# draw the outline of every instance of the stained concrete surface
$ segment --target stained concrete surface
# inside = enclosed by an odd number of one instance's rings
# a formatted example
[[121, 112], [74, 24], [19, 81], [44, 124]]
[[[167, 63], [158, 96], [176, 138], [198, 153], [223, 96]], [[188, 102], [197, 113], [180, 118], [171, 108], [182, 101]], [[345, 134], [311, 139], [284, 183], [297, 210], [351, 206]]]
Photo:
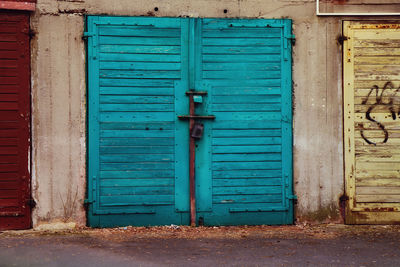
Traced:
[[111, 266], [115, 267], [120, 266], [400, 266], [400, 228], [396, 226], [392, 227], [344, 226], [301, 228], [297, 226], [277, 227], [263, 227], [205, 228], [199, 229], [175, 227], [159, 228], [120, 228], [116, 229], [82, 230], [70, 232], [8, 232], [0, 234], [0, 266]]

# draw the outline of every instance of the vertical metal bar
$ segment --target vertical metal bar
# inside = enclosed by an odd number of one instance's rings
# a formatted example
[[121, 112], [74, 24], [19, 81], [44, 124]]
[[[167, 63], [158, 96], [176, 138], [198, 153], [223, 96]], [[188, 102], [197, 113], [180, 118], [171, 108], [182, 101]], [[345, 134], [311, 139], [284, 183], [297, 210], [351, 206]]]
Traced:
[[[196, 209], [195, 188], [195, 140], [191, 135], [191, 131], [193, 128], [195, 121], [194, 119], [190, 119], [189, 128], [189, 134], [190, 138], [189, 149], [190, 159], [189, 170], [190, 198], [190, 222], [191, 226], [196, 226]], [[193, 95], [190, 95], [189, 98], [190, 103], [189, 104], [189, 111], [191, 116], [195, 116], [195, 107]]]

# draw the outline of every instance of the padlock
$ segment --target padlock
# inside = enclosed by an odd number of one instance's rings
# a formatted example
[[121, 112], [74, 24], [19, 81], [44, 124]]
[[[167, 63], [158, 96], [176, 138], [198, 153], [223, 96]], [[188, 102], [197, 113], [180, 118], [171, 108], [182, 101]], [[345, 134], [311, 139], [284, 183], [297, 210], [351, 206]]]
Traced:
[[192, 128], [191, 133], [191, 137], [198, 139], [200, 139], [202, 137], [204, 129], [204, 125], [200, 123], [195, 123]]

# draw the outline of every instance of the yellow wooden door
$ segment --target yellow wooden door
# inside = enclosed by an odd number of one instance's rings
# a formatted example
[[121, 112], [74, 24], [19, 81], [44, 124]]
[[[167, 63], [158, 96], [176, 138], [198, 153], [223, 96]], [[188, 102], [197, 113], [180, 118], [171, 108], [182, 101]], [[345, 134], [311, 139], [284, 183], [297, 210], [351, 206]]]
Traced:
[[354, 22], [344, 22], [344, 35], [348, 39], [344, 41], [343, 52], [344, 78], [344, 134], [345, 156], [345, 174], [346, 194], [348, 198], [346, 209], [346, 224], [389, 224], [400, 223], [400, 24], [385, 24]]

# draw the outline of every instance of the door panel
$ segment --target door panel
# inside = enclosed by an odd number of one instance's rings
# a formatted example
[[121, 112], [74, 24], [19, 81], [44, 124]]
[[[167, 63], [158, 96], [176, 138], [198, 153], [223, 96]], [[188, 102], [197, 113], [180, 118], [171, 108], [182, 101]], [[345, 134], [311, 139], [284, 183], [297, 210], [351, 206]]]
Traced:
[[198, 217], [202, 223], [209, 225], [250, 224], [285, 224], [293, 222], [292, 205], [288, 198], [292, 195], [291, 174], [291, 72], [290, 43], [291, 23], [287, 20], [234, 20], [212, 19], [92, 17], [88, 18], [88, 51], [89, 73], [89, 215], [89, 224], [95, 226], [189, 224], [189, 135], [188, 122], [178, 120], [176, 116], [189, 114], [189, 99], [184, 93], [189, 90], [208, 91], [207, 95], [196, 106], [196, 114], [203, 115], [214, 114], [216, 121], [204, 121], [204, 135], [196, 144], [196, 198]]
[[[160, 224], [164, 219], [167, 223], [182, 224], [181, 213], [175, 213], [175, 191], [184, 194], [185, 188], [175, 190], [175, 186], [180, 186], [179, 181], [183, 180], [175, 170], [177, 159], [182, 167], [178, 172], [184, 172], [187, 160], [176, 153], [182, 149], [176, 146], [176, 135], [183, 140], [187, 138], [180, 133], [176, 125], [175, 94], [183, 95], [186, 87], [181, 85], [187, 78], [187, 57], [184, 57], [187, 46], [184, 23], [183, 19], [127, 18], [88, 17], [88, 31], [95, 36], [89, 40], [89, 160], [89, 181], [91, 209], [90, 218], [92, 225], [109, 226], [124, 224], [147, 225]], [[123, 220], [130, 222], [128, 224], [112, 220], [125, 213]], [[179, 109], [186, 109], [183, 101]]]
[[[206, 112], [198, 110], [199, 114], [212, 114], [216, 116], [215, 121], [205, 121], [207, 135], [203, 143], [199, 143], [198, 150], [207, 150], [197, 154], [209, 155], [209, 164], [205, 167], [203, 161], [198, 162], [196, 173], [200, 172], [204, 175], [196, 176], [200, 188], [204, 188], [210, 201], [211, 212], [202, 214], [205, 225], [220, 225], [279, 223], [291, 223], [293, 219], [287, 199], [290, 193], [289, 182], [291, 175], [291, 120], [290, 79], [291, 65], [290, 60], [284, 57], [290, 45], [285, 37], [285, 29], [290, 27], [289, 21], [220, 19], [203, 19], [198, 21], [198, 52], [200, 61], [196, 70], [196, 77], [208, 91]], [[285, 148], [290, 152], [285, 154]]]
[[30, 124], [30, 69], [29, 30], [29, 14], [16, 14], [9, 12], [0, 12], [0, 132], [0, 230], [13, 229], [26, 229], [31, 227], [31, 212], [28, 201], [30, 195], [29, 152]]
[[344, 32], [348, 39], [345, 43], [344, 68], [345, 136], [345, 156], [346, 192], [349, 198], [346, 214], [346, 223], [353, 224], [380, 224], [397, 223], [400, 218], [399, 205], [400, 200], [399, 167], [400, 160], [398, 155], [399, 131], [398, 119], [400, 106], [397, 95], [400, 87], [398, 69], [400, 62], [398, 55], [400, 36], [397, 24], [374, 24], [358, 22], [345, 22], [344, 27]]

